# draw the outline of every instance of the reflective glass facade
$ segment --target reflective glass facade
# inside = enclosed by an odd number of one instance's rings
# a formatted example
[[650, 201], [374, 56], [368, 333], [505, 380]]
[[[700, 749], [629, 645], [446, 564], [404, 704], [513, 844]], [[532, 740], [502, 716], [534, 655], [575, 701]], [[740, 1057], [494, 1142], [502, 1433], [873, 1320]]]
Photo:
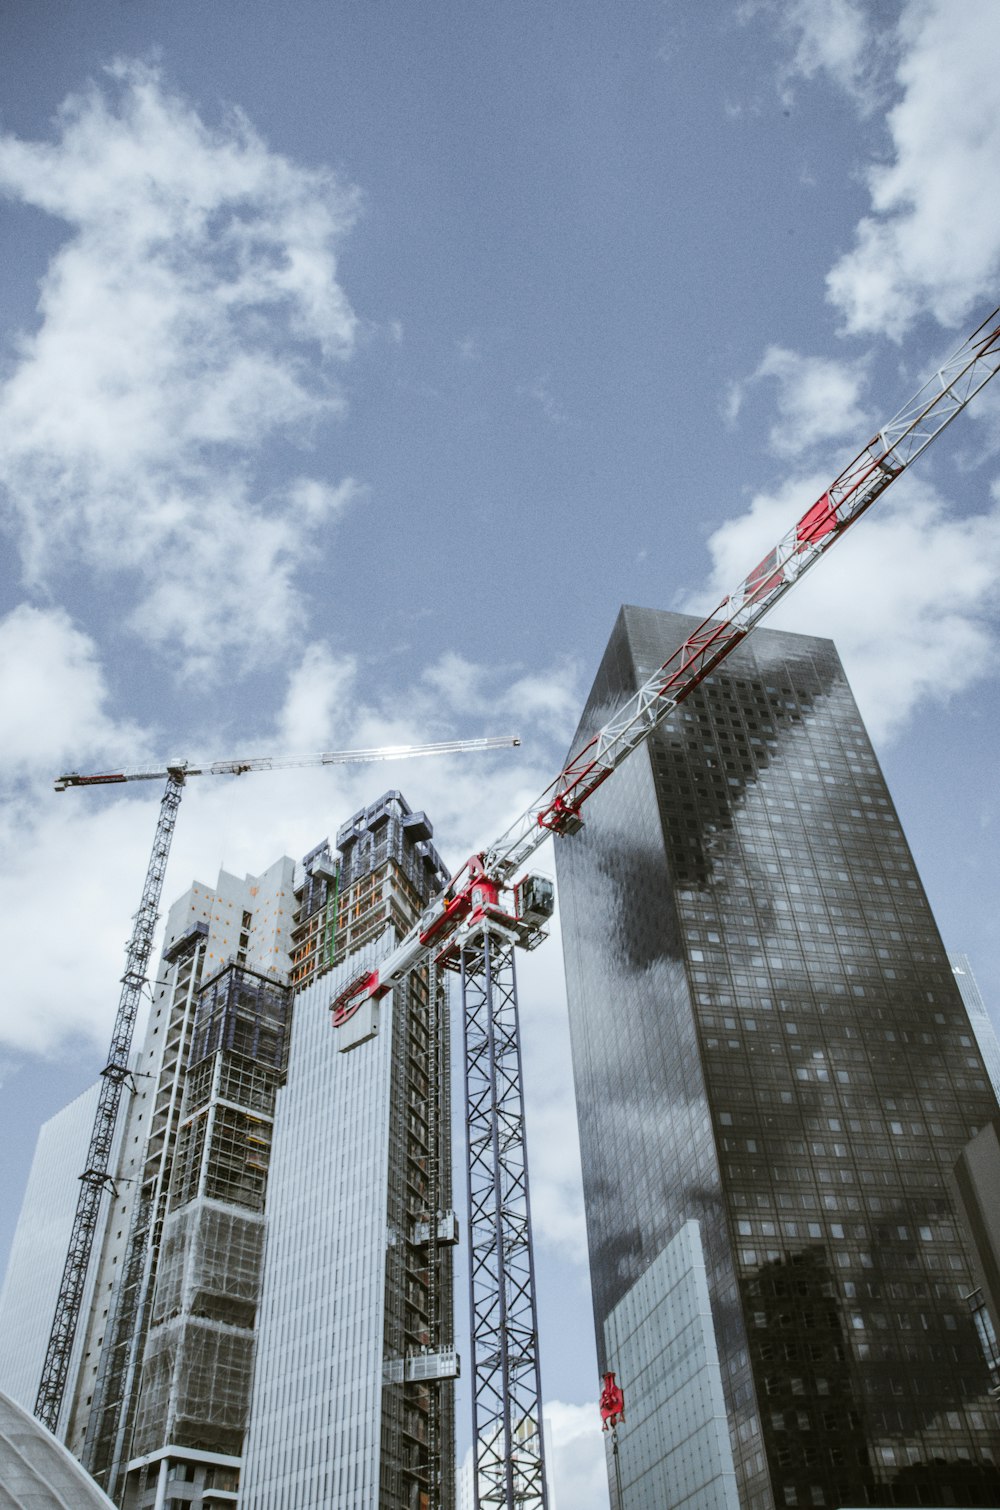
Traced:
[[[976, 1284], [947, 1176], [967, 1140], [994, 1115], [995, 1098], [895, 811], [832, 643], [759, 630], [588, 803], [584, 830], [556, 845], [600, 1366], [618, 1367], [603, 1343], [607, 1317], [692, 1218], [699, 1222], [740, 1505], [758, 1510], [787, 1505], [997, 1505], [1000, 1501], [998, 1416], [964, 1297]], [[697, 622], [679, 615], [627, 607], [619, 617], [581, 723], [578, 745], [660, 665]]]
[[627, 1431], [621, 1427], [617, 1467], [611, 1441], [608, 1445], [611, 1482], [621, 1485], [621, 1500], [633, 1510], [683, 1510], [739, 1510], [719, 1359], [698, 1222], [689, 1220], [611, 1311], [604, 1326], [606, 1350], [628, 1382]]

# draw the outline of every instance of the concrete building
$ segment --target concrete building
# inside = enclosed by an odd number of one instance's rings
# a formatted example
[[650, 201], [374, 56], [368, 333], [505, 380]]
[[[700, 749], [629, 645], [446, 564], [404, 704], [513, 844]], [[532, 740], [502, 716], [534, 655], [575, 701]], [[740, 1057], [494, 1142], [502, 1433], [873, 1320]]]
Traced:
[[[338, 833], [339, 875], [327, 850], [309, 855], [296, 935], [294, 1011], [287, 1084], [278, 1096], [267, 1220], [267, 1241], [257, 1358], [241, 1506], [246, 1510], [450, 1510], [454, 1503], [454, 1385], [458, 1364], [453, 1343], [451, 1257], [458, 1227], [451, 1207], [447, 1003], [443, 983], [421, 971], [381, 1002], [378, 1036], [348, 1053], [341, 1053], [328, 1016], [331, 996], [384, 953], [448, 879], [423, 813], [412, 813], [398, 793], [390, 793], [347, 823]], [[337, 932], [331, 933], [331, 896], [336, 898]]]
[[114, 1269], [110, 1313], [96, 1336], [96, 1318], [91, 1320], [86, 1351], [89, 1369], [77, 1389], [69, 1443], [118, 1503], [143, 1506], [166, 1482], [189, 1484], [218, 1504], [235, 1498], [250, 1389], [256, 1294], [259, 1289], [266, 1163], [249, 1134], [269, 1126], [275, 1089], [283, 1073], [294, 898], [294, 864], [286, 857], [259, 876], [236, 877], [222, 871], [214, 889], [197, 882], [171, 907], [125, 1140], [131, 1164], [119, 1181], [129, 1207], [126, 1230], [114, 1219], [107, 1230], [101, 1266]]
[[990, 1373], [995, 1393], [1000, 1400], [1000, 1119], [999, 1115], [977, 1133], [956, 1162], [954, 1174], [959, 1206], [971, 1243], [978, 1285], [967, 1297]]
[[[889, 794], [832, 643], [758, 630], [588, 802], [584, 829], [556, 844], [598, 1352], [625, 1389], [627, 1423], [619, 1435], [624, 1510], [658, 1510], [664, 1503], [759, 1510], [795, 1506], [1000, 1504], [1000, 1436], [990, 1380], [965, 1298], [975, 1286], [972, 1257], [949, 1178], [966, 1142], [994, 1116], [995, 1097]], [[577, 749], [696, 627], [692, 618], [627, 607], [618, 619], [577, 734]]]
[[[451, 1246], [458, 1235], [450, 1200], [446, 997], [440, 984], [419, 976], [383, 1005], [382, 1031], [374, 1044], [340, 1055], [327, 1008], [339, 980], [354, 975], [388, 930], [403, 931], [446, 878], [428, 821], [391, 791], [340, 830], [338, 855], [323, 841], [298, 866], [284, 857], [259, 876], [221, 875], [214, 889], [196, 882], [170, 909], [144, 1045], [137, 1059], [134, 1094], [122, 1120], [115, 1190], [95, 1252], [90, 1299], [79, 1334], [63, 1418], [67, 1443], [117, 1504], [131, 1508], [234, 1505], [249, 1462], [248, 1503], [406, 1510], [430, 1497], [447, 1510], [453, 1497], [453, 1378], [457, 1369], [451, 1330]], [[45, 1227], [51, 1294], [25, 1323], [34, 1347], [20, 1388], [32, 1406], [47, 1335], [93, 1109], [84, 1097], [44, 1132], [8, 1281], [11, 1308], [28, 1296], [40, 1214], [47, 1203], [59, 1212], [66, 1233]], [[353, 1449], [364, 1438], [365, 1475], [347, 1474], [340, 1499], [327, 1485], [329, 1455], [314, 1442], [316, 1401], [323, 1399], [332, 1430], [348, 1430]], [[260, 1343], [253, 1440], [269, 1444], [246, 1458], [255, 1350]], [[344, 1275], [351, 1263], [364, 1295], [360, 1310], [345, 1305]], [[323, 1310], [322, 1326], [302, 1327], [302, 1301]], [[320, 1377], [335, 1384], [334, 1400], [317, 1387]], [[281, 1368], [281, 1390], [271, 1389], [270, 1368]], [[266, 1279], [265, 1237], [275, 1277]], [[294, 1472], [293, 1499], [280, 1486]]]

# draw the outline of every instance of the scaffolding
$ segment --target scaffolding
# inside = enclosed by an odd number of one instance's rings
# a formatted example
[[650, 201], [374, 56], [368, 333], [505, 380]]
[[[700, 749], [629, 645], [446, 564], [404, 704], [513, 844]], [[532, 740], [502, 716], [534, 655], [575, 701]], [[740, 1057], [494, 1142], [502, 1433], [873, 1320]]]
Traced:
[[[383, 1345], [378, 1510], [451, 1506], [454, 1502], [454, 1404], [452, 1384], [460, 1369], [452, 1331], [452, 1253], [458, 1226], [451, 1206], [448, 994], [443, 980], [431, 966], [410, 975], [394, 992], [392, 1027]], [[385, 931], [403, 933], [448, 879], [432, 840], [432, 828], [423, 813], [413, 813], [398, 791], [391, 791], [353, 816], [337, 833], [338, 867], [321, 845], [307, 857], [296, 932], [302, 976], [311, 979], [360, 950]]]
[[286, 986], [269, 977], [229, 961], [201, 987], [199, 995], [188, 1065], [189, 1072], [211, 1055], [220, 1051], [235, 1052], [282, 1076], [286, 1065], [289, 1018], [289, 993]]
[[442, 981], [433, 967], [411, 975], [394, 997], [387, 1227], [396, 1237], [386, 1247], [386, 1267], [380, 1489], [380, 1507], [391, 1510], [412, 1504], [449, 1505], [453, 1502], [453, 1450], [454, 1410], [452, 1393], [439, 1385], [458, 1377], [459, 1367], [452, 1331], [452, 1279], [450, 1250], [457, 1238], [457, 1223], [451, 1207], [450, 1142], [448, 1079], [448, 997]]
[[237, 1211], [209, 1200], [198, 1200], [167, 1216], [143, 1371], [143, 1382], [132, 1453], [140, 1457], [166, 1444], [239, 1456], [249, 1411], [255, 1321], [263, 1267], [264, 1225], [262, 1214]]
[[131, 1230], [123, 1282], [117, 1298], [113, 1337], [100, 1390], [92, 1459], [112, 1494], [139, 1504], [145, 1493], [149, 1456], [167, 1448], [215, 1453], [236, 1458], [241, 1454], [252, 1385], [254, 1329], [263, 1265], [263, 1214], [275, 1094], [285, 1075], [292, 993], [277, 980], [230, 960], [207, 980], [197, 980], [196, 968], [204, 958], [202, 931], [182, 941], [191, 953], [194, 976], [172, 1076], [171, 1121], [151, 1130], [150, 1148], [157, 1151], [158, 1180], [143, 1187]]
[[[158, 1485], [210, 1458], [237, 1479], [251, 1403], [255, 1325], [263, 1278], [265, 1207], [276, 1093], [285, 1080], [293, 996], [283, 977], [248, 968], [242, 951], [205, 975], [207, 925], [196, 921], [164, 959], [174, 973], [167, 1059], [154, 1094], [149, 1144], [109, 1335], [114, 1339], [102, 1355], [92, 1451], [112, 1498], [134, 1510], [153, 1504]], [[454, 1380], [459, 1372], [452, 1331], [451, 1253], [458, 1231], [451, 1204], [447, 992], [433, 970], [423, 970], [398, 989], [393, 1031], [384, 1337], [379, 1510], [453, 1503]], [[304, 860], [292, 938], [296, 987], [322, 973], [386, 929], [405, 930], [447, 877], [427, 821], [391, 791], [340, 829], [338, 857], [324, 840]]]
[[163, 954], [163, 963], [172, 973], [164, 1056], [156, 1091], [140, 1189], [135, 1200], [122, 1273], [112, 1301], [84, 1446], [84, 1464], [113, 1499], [121, 1466], [134, 1428], [138, 1376], [146, 1337], [182, 1101], [183, 1077], [196, 994], [204, 958], [207, 926], [199, 920]]

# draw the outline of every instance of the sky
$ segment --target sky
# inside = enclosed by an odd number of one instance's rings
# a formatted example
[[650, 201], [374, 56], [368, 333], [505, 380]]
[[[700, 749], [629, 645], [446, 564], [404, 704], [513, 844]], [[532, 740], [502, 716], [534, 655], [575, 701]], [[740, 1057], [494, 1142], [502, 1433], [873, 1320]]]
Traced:
[[[429, 762], [190, 781], [181, 810], [164, 898], [227, 870], [258, 873], [282, 853], [300, 856], [390, 785], [431, 816], [439, 849], [454, 869], [516, 817], [557, 773], [620, 603], [710, 611], [999, 299], [1000, 11], [994, 0], [717, 0], [705, 5], [583, 0], [339, 0], [88, 0], [4, 0], [0, 7], [0, 712], [0, 894], [1, 1262], [14, 1224], [38, 1126], [90, 1082], [104, 1061], [126, 942], [156, 821], [157, 785], [53, 794], [61, 770], [519, 733], [520, 749]], [[995, 1021], [1000, 1003], [997, 590], [1000, 573], [1000, 382], [996, 383], [804, 582], [770, 622], [836, 639], [880, 756], [947, 947], [968, 954]], [[584, 1424], [597, 1392], [559, 943], [555, 937], [520, 973], [543, 1362], [557, 1504], [604, 1510], [600, 1437]]]

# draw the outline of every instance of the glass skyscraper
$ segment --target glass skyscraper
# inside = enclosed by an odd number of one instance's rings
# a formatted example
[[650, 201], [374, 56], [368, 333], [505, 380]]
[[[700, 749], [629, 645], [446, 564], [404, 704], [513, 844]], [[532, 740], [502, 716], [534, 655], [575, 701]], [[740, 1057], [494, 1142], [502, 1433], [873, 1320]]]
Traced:
[[[986, 1367], [965, 1299], [976, 1283], [947, 1177], [967, 1140], [996, 1113], [996, 1100], [889, 793], [832, 642], [758, 630], [588, 802], [583, 830], [556, 845], [597, 1339], [601, 1368], [616, 1369], [627, 1398], [617, 1467], [624, 1510], [658, 1510], [665, 1504], [769, 1510], [774, 1506], [998, 1505], [1000, 1431]], [[628, 607], [621, 612], [583, 715], [578, 748], [697, 625], [682, 615]]]

